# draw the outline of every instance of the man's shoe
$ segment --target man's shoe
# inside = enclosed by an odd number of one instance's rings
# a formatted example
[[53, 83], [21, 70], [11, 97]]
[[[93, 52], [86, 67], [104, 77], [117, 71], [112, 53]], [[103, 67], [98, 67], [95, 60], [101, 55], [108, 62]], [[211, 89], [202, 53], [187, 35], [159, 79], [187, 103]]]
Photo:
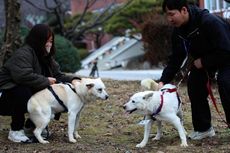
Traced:
[[188, 138], [192, 138], [196, 136], [198, 132], [199, 131], [194, 131], [188, 135]]
[[215, 136], [215, 132], [213, 128], [214, 127], [210, 127], [207, 131], [201, 132], [195, 131], [190, 134], [189, 135], [188, 137], [193, 140], [200, 140], [204, 138], [211, 137]]
[[14, 131], [10, 130], [8, 135], [8, 139], [14, 142], [25, 142], [29, 141], [29, 138], [25, 135], [24, 130]]

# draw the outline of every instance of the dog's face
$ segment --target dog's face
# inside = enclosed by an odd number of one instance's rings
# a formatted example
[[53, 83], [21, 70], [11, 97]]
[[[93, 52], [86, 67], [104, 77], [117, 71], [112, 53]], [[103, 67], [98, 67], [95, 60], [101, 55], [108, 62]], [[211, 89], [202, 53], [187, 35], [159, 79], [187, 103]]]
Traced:
[[108, 95], [106, 91], [105, 90], [105, 86], [101, 79], [100, 78], [92, 79], [88, 78], [86, 79], [82, 79], [82, 82], [83, 84], [86, 88], [88, 95], [97, 97], [103, 99], [108, 99], [109, 96]]
[[124, 104], [123, 108], [125, 109], [127, 113], [131, 114], [133, 112], [141, 113], [142, 114], [146, 114], [147, 109], [146, 108], [152, 97], [154, 92], [152, 91], [145, 91], [143, 92], [139, 92], [134, 94], [129, 100], [126, 104]]

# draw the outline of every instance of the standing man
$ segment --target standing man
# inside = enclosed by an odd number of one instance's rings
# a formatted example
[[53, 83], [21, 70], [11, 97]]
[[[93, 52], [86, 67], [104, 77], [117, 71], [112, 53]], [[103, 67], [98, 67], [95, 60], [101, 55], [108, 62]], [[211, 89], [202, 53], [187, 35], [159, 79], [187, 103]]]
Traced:
[[99, 74], [97, 64], [97, 60], [94, 60], [93, 62], [93, 66], [89, 75], [89, 76], [94, 77], [95, 77], [95, 75], [96, 73], [98, 78], [99, 76]]
[[192, 5], [188, 5], [187, 0], [164, 0], [162, 7], [166, 15], [168, 21], [174, 28], [172, 36], [172, 54], [167, 65], [162, 74], [159, 85], [160, 88], [165, 84], [171, 82], [175, 75], [179, 70], [186, 57], [191, 56], [194, 60], [190, 66], [190, 73], [187, 81], [188, 94], [191, 102], [192, 120], [194, 131], [189, 136], [190, 139], [197, 140], [214, 136], [215, 132], [211, 123], [211, 114], [207, 98], [209, 93], [206, 85], [209, 79], [214, 77], [216, 72], [218, 72], [217, 78], [218, 88], [222, 104], [228, 125], [230, 129], [230, 95], [229, 97], [230, 89], [230, 25], [223, 19], [215, 15], [210, 14], [208, 10], [202, 9]]

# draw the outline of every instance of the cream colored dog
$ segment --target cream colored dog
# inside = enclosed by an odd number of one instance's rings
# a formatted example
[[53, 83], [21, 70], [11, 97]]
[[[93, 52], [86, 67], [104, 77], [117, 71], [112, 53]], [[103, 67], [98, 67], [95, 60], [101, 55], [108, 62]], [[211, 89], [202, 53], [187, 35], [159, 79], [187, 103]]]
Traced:
[[[178, 130], [181, 141], [181, 146], [185, 147], [188, 146], [187, 143], [186, 136], [186, 132], [183, 126], [182, 111], [179, 99], [176, 92], [176, 88], [175, 86], [170, 84], [165, 84], [160, 90], [156, 91], [147, 91], [135, 93], [123, 107], [126, 111], [127, 113], [131, 114], [132, 112], [136, 112], [145, 115], [145, 120], [143, 120], [145, 127], [144, 134], [144, 138], [141, 143], [137, 144], [136, 147], [140, 147], [141, 148], [145, 146], [147, 144], [151, 130], [152, 125], [154, 120], [152, 119], [153, 117], [156, 119], [157, 123], [157, 133], [154, 139], [152, 140], [158, 140], [161, 138], [162, 134], [162, 127], [161, 122], [164, 121], [170, 122]], [[148, 81], [144, 81], [141, 83], [147, 86], [145, 87], [149, 87], [153, 88], [149, 85], [144, 83], [148, 82], [155, 85], [158, 84], [152, 80], [153, 81], [149, 80]]]
[[96, 79], [83, 78], [80, 80], [74, 80], [72, 84], [57, 84], [51, 85], [52, 90], [55, 94], [54, 94], [49, 90], [47, 88], [38, 92], [32, 96], [28, 102], [27, 108], [28, 110], [30, 119], [32, 120], [36, 127], [34, 131], [35, 136], [39, 142], [44, 144], [49, 142], [42, 138], [41, 133], [43, 130], [54, 116], [55, 113], [63, 112], [66, 108], [68, 112], [68, 137], [70, 142], [75, 143], [77, 138], [81, 138], [77, 131], [81, 111], [86, 103], [90, 101], [95, 100], [95, 98], [107, 99], [108, 95], [105, 90], [105, 86], [100, 78]]
[[142, 89], [147, 90], [151, 90], [155, 91], [158, 90], [158, 83], [156, 82], [152, 79], [146, 78], [148, 79], [145, 79], [141, 80], [141, 85]]

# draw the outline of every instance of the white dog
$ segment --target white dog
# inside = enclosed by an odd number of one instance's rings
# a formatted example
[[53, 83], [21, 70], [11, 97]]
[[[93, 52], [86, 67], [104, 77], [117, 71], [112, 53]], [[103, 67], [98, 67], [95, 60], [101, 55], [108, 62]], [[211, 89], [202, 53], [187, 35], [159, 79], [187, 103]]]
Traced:
[[175, 86], [170, 84], [166, 84], [158, 91], [149, 91], [139, 92], [133, 95], [130, 99], [123, 107], [128, 113], [136, 112], [139, 113], [146, 115], [144, 120], [145, 124], [144, 138], [141, 143], [137, 144], [136, 147], [140, 147], [141, 148], [145, 146], [147, 144], [151, 130], [151, 126], [152, 126], [154, 120], [151, 118], [155, 118], [157, 121], [157, 133], [154, 139], [155, 140], [159, 140], [162, 135], [161, 125], [161, 121], [165, 121], [169, 122], [174, 125], [177, 130], [178, 130], [181, 141], [181, 146], [185, 147], [188, 146], [187, 143], [186, 136], [186, 132], [183, 126], [182, 117], [182, 111], [179, 98], [178, 98]]
[[74, 80], [72, 84], [57, 84], [51, 85], [49, 89], [45, 89], [36, 93], [32, 96], [28, 102], [27, 108], [28, 110], [30, 119], [32, 120], [36, 127], [33, 133], [40, 143], [50, 143], [42, 138], [41, 133], [43, 130], [54, 116], [55, 113], [66, 111], [68, 112], [68, 137], [70, 142], [75, 143], [77, 138], [81, 138], [77, 131], [81, 111], [86, 103], [92, 100], [95, 100], [96, 97], [103, 99], [107, 99], [108, 95], [105, 90], [105, 86], [100, 78], [96, 79], [83, 78], [80, 80]]

